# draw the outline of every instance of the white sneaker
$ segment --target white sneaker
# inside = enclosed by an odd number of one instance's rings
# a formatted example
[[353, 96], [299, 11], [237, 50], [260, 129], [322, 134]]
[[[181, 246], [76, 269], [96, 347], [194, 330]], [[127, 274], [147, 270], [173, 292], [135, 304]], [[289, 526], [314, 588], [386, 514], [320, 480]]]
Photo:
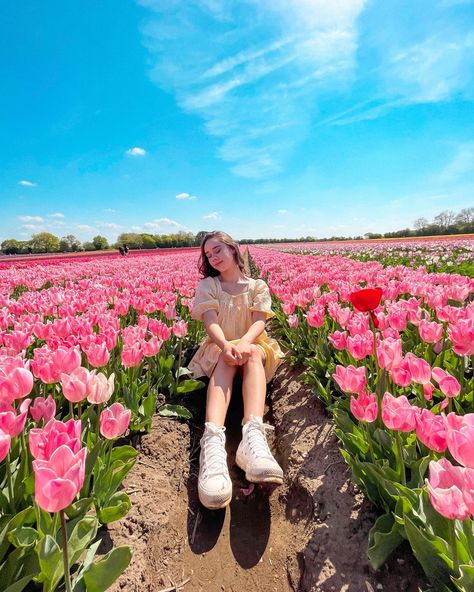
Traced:
[[263, 423], [261, 418], [251, 415], [249, 421], [242, 427], [242, 439], [237, 450], [236, 457], [236, 463], [245, 473], [246, 477], [249, 482], [260, 483], [268, 483], [283, 484], [283, 471], [273, 456], [268, 446], [265, 431], [275, 429], [271, 426]]
[[230, 503], [232, 496], [232, 485], [229, 474], [227, 464], [227, 454], [225, 448], [225, 427], [220, 427], [210, 422], [205, 422], [205, 430], [200, 442], [201, 447], [200, 458], [200, 465], [198, 481], [198, 493], [199, 499], [204, 506], [209, 509], [218, 509], [223, 508]]

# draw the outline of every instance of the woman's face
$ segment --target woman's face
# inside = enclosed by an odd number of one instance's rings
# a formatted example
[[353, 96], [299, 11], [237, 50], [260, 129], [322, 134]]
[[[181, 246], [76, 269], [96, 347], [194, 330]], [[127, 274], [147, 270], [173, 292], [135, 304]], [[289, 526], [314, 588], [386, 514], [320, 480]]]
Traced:
[[224, 243], [220, 242], [217, 238], [212, 238], [207, 240], [204, 246], [204, 252], [211, 266], [218, 271], [221, 272], [225, 271], [233, 266], [237, 264], [235, 260], [233, 248]]

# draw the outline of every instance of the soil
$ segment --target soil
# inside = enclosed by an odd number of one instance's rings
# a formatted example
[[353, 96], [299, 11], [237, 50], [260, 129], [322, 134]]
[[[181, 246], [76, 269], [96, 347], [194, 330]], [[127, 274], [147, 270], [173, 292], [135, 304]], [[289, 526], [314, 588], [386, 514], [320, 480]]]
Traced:
[[269, 389], [268, 405], [265, 421], [275, 426], [272, 446], [275, 456], [285, 470], [285, 484], [273, 490], [257, 486], [249, 496], [242, 491], [249, 486], [243, 474], [235, 465], [235, 453], [240, 437], [241, 408], [238, 383], [228, 415], [227, 436], [228, 461], [234, 486], [234, 497], [226, 510], [210, 511], [202, 507], [197, 498], [198, 446], [203, 424], [205, 391], [192, 396], [195, 420], [192, 424], [155, 417], [152, 432], [135, 441], [140, 453], [136, 465], [123, 483], [133, 502], [132, 510], [121, 522], [111, 524], [105, 532], [101, 551], [106, 552], [113, 545], [129, 544], [133, 550], [132, 563], [112, 588], [112, 592], [164, 591], [211, 592], [255, 590], [261, 592], [415, 592], [426, 586], [423, 574], [408, 548], [400, 547], [382, 568], [375, 573], [369, 566], [366, 554], [368, 532], [377, 517], [373, 507], [351, 482], [349, 469], [342, 460], [332, 424], [321, 403], [312, 395], [310, 387], [298, 380], [301, 370], [283, 364]]

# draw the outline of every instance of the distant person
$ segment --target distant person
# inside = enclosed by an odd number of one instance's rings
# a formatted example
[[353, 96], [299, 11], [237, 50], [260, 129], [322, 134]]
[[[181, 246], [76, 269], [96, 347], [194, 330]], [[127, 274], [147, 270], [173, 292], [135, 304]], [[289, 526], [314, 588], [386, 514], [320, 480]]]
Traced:
[[125, 254], [124, 250], [122, 246], [119, 246], [118, 249], [120, 255], [122, 256], [126, 255]]
[[123, 248], [124, 254], [126, 257], [129, 253], [129, 249], [126, 243], [125, 245], [124, 243]]
[[283, 358], [283, 354], [277, 342], [265, 333], [266, 320], [273, 316], [269, 288], [263, 280], [247, 277], [244, 272], [244, 263], [237, 243], [226, 232], [216, 231], [206, 234], [202, 240], [199, 270], [203, 278], [196, 289], [192, 311], [192, 318], [203, 321], [208, 335], [201, 343], [189, 366], [194, 378], [206, 375], [210, 378], [207, 394], [205, 430], [201, 440], [200, 466], [198, 481], [198, 493], [201, 504], [210, 509], [219, 509], [228, 505], [232, 497], [232, 485], [227, 467], [224, 423], [232, 392], [233, 380], [238, 370], [242, 372], [242, 391], [244, 411], [242, 438], [236, 453], [236, 463], [244, 472], [249, 482], [283, 484], [283, 471], [273, 456], [267, 444], [266, 431], [274, 428], [263, 423], [266, 383], [270, 381]]

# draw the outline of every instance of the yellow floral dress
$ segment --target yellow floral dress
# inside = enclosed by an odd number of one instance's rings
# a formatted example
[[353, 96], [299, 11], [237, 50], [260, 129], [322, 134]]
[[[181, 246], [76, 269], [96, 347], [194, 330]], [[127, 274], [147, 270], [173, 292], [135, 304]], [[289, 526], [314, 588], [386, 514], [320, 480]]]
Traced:
[[[209, 276], [201, 281], [196, 290], [191, 315], [193, 319], [202, 320], [203, 313], [212, 309], [216, 310], [218, 316], [217, 320], [227, 340], [237, 342], [247, 331], [252, 323], [252, 312], [257, 311], [264, 312], [267, 320], [275, 315], [271, 309], [271, 299], [268, 286], [263, 280], [259, 279], [248, 278], [248, 290], [242, 294], [232, 295], [224, 291], [218, 278]], [[207, 336], [201, 343], [198, 350], [189, 363], [189, 369], [195, 378], [206, 376], [211, 377], [222, 349]], [[269, 338], [265, 330], [255, 342], [263, 351], [265, 355], [264, 367], [267, 383], [271, 380], [274, 375], [284, 356], [276, 340]]]

